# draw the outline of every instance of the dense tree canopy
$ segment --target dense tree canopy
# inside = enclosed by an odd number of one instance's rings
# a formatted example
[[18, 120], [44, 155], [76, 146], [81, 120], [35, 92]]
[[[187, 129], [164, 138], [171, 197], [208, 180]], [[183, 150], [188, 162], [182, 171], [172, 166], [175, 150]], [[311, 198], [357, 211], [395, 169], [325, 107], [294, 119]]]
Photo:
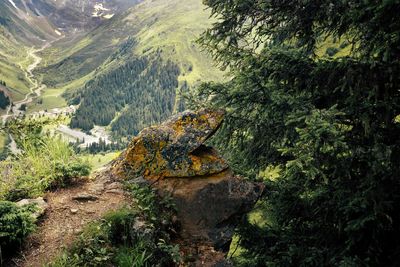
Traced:
[[88, 131], [95, 125], [105, 126], [110, 125], [115, 137], [126, 137], [136, 135], [140, 130], [149, 125], [158, 123], [172, 114], [175, 104], [176, 90], [178, 87], [178, 77], [180, 73], [179, 67], [171, 61], [162, 59], [159, 54], [146, 57], [136, 58], [104, 74], [98, 76], [86, 83], [83, 90], [76, 92], [72, 97], [72, 103], [81, 103], [71, 122], [71, 127], [81, 128]]
[[[0, 91], [0, 109], [4, 109], [10, 104], [10, 100], [8, 96], [6, 95], [4, 91]], [[1, 80], [0, 83], [1, 85]]]
[[[249, 0], [204, 0], [218, 20], [202, 37], [200, 41], [223, 67], [228, 67], [233, 78], [225, 84], [204, 84], [199, 90], [198, 98], [208, 100], [208, 104], [226, 108], [228, 114], [225, 125], [216, 140], [240, 171], [252, 177], [264, 178], [267, 185], [263, 206], [268, 220], [262, 227], [245, 221], [240, 230], [240, 243], [246, 250], [240, 262], [252, 266], [393, 266], [400, 261], [400, 184], [400, 125], [395, 119], [400, 111], [400, 0], [379, 1]], [[317, 52], [329, 38], [334, 40], [338, 47], [347, 42], [352, 48], [347, 56], [321, 57]], [[264, 174], [272, 168], [280, 170], [278, 179], [267, 179]]]

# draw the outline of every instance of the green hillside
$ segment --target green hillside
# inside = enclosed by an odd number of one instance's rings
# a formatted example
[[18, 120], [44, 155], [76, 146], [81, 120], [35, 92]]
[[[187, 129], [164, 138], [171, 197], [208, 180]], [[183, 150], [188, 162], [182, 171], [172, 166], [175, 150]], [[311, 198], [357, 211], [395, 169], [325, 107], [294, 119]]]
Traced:
[[161, 48], [163, 57], [178, 62], [182, 71], [181, 80], [187, 80], [191, 85], [200, 80], [220, 80], [222, 73], [213, 67], [213, 63], [198, 47], [195, 42], [201, 33], [210, 26], [209, 13], [202, 4], [200, 0], [187, 0], [184, 5], [179, 1], [175, 0], [164, 1], [160, 0], [146, 0], [122, 14], [113, 18], [87, 35], [62, 40], [54, 45], [51, 49], [43, 52], [43, 67], [42, 72], [46, 72], [43, 80], [53, 86], [72, 82], [97, 70], [103, 71], [121, 62], [111, 63], [107, 58], [115, 51], [130, 37], [137, 41], [137, 46], [131, 51], [125, 51], [137, 56], [149, 54]]
[[25, 73], [22, 69], [21, 65], [27, 65], [27, 47], [17, 42], [8, 31], [7, 29], [0, 25], [0, 80], [5, 81], [7, 85], [8, 92], [14, 100], [18, 100], [22, 99], [29, 90], [30, 82], [25, 78]]
[[[81, 104], [76, 115], [72, 121], [72, 126], [88, 130], [95, 125], [108, 126], [118, 137], [133, 134], [149, 124], [157, 123], [182, 107], [180, 97], [181, 90], [195, 86], [202, 81], [223, 80], [223, 73], [214, 66], [210, 57], [201, 51], [196, 42], [200, 34], [212, 24], [209, 18], [209, 12], [205, 10], [201, 0], [189, 0], [183, 4], [176, 0], [146, 0], [121, 14], [114, 17], [89, 33], [78, 35], [61, 40], [40, 54], [43, 58], [42, 67], [37, 70], [37, 74], [42, 76], [45, 84], [60, 91], [65, 91], [64, 96], [73, 104]], [[178, 71], [173, 67], [168, 67], [172, 72], [167, 74], [162, 71], [148, 71], [153, 68], [161, 70], [165, 64], [177, 65]], [[138, 77], [132, 80], [129, 70], [133, 71], [137, 67], [143, 72], [134, 74]], [[132, 62], [146, 62], [145, 66], [132, 66]], [[171, 77], [167, 82], [162, 80], [165, 75]], [[57, 100], [53, 99], [44, 99], [47, 103]], [[101, 116], [97, 110], [103, 110]], [[120, 100], [116, 100], [117, 94]]]
[[200, 51], [199, 47], [195, 42], [201, 33], [211, 26], [212, 21], [209, 17], [210, 13], [206, 10], [201, 0], [189, 0], [182, 4], [182, 2], [177, 0], [170, 0], [166, 1], [147, 1], [135, 7], [132, 12], [126, 19], [131, 25], [139, 25], [140, 30], [136, 37], [138, 40], [138, 45], [134, 52], [138, 54], [144, 53], [145, 54], [151, 53], [154, 49], [161, 48], [164, 56], [180, 63], [182, 73], [181, 80], [186, 80], [189, 84], [193, 84], [200, 80], [204, 81], [211, 80], [220, 80], [222, 76], [222, 72], [218, 71], [213, 65], [214, 64], [206, 54]]
[[0, 79], [6, 82], [8, 92], [14, 102], [23, 99], [28, 92], [31, 85], [25, 74], [25, 70], [32, 59], [28, 56], [28, 52], [31, 47], [44, 45], [44, 40], [53, 40], [56, 36], [53, 26], [49, 23], [45, 17], [40, 17], [33, 13], [30, 9], [26, 9], [22, 2], [16, 0], [17, 9], [8, 1], [0, 1]]

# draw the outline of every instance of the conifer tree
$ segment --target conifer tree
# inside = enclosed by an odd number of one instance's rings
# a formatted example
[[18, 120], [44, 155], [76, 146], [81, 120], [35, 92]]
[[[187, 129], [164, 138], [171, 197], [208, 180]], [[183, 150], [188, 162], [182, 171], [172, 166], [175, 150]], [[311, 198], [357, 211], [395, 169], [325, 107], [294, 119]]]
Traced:
[[[240, 245], [245, 249], [240, 263], [250, 266], [395, 266], [400, 260], [400, 127], [396, 119], [400, 112], [400, 1], [357, 1], [271, 0], [265, 1], [243, 0], [237, 1], [205, 0], [217, 21], [200, 39], [201, 44], [211, 52], [217, 62], [230, 70], [232, 80], [223, 84], [205, 84], [199, 89], [198, 98], [209, 100], [208, 105], [227, 108], [228, 113], [226, 121], [216, 141], [235, 165], [237, 170], [252, 177], [260, 178], [260, 172], [273, 167], [281, 170], [278, 179], [266, 179], [267, 186], [263, 203], [268, 222], [262, 226], [245, 221], [240, 230]], [[339, 49], [348, 46], [349, 55], [320, 56], [318, 51], [326, 40], [336, 40]]]

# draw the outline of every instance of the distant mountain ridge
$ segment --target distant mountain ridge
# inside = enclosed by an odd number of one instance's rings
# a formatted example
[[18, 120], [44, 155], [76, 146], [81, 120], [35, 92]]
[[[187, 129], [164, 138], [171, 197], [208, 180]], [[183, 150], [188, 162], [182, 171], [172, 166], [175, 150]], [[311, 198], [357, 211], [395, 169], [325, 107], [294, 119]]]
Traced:
[[104, 22], [138, 2], [138, 0], [2, 0], [0, 3], [0, 80], [4, 80], [8, 86], [9, 93], [14, 100], [20, 100], [29, 90], [30, 84], [26, 77], [23, 69], [26, 68], [30, 60], [28, 54], [31, 47], [41, 47], [45, 44], [59, 39], [68, 36], [87, 33]]
[[13, 33], [14, 37], [28, 40], [34, 42], [39, 38], [42, 40], [48, 40], [69, 32], [75, 30], [89, 29], [100, 24], [103, 21], [109, 19], [116, 14], [138, 2], [137, 0], [3, 0], [0, 4], [0, 23]]

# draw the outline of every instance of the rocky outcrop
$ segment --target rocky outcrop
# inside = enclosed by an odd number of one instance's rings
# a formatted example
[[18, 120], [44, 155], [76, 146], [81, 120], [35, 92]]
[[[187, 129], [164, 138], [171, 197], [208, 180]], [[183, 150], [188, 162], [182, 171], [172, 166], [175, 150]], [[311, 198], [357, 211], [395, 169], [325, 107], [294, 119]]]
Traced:
[[34, 220], [35, 221], [43, 215], [44, 215], [48, 207], [48, 205], [44, 200], [42, 197], [39, 197], [35, 199], [24, 199], [17, 202], [16, 201], [16, 205], [20, 207], [24, 206], [31, 205], [35, 206], [35, 212], [32, 213], [32, 217]]
[[[111, 170], [113, 174], [121, 179], [135, 180], [141, 182], [146, 181], [154, 187], [158, 189], [160, 194], [171, 194], [177, 206], [179, 220], [181, 225], [181, 235], [183, 242], [209, 247], [206, 251], [217, 251], [211, 260], [221, 258], [217, 256], [227, 252], [233, 235], [234, 229], [239, 219], [251, 209], [263, 190], [262, 185], [247, 181], [241, 177], [234, 175], [227, 163], [214, 148], [206, 146], [205, 142], [216, 132], [223, 120], [224, 112], [220, 110], [213, 110], [203, 109], [197, 112], [189, 111], [176, 115], [161, 125], [147, 128], [134, 138], [129, 146], [119, 159], [114, 162]], [[199, 254], [195, 265], [202, 265], [207, 257]]]
[[202, 110], [198, 112], [186, 112], [176, 115], [161, 125], [150, 127], [145, 129], [131, 142], [129, 146], [115, 166], [116, 172], [121, 175], [144, 176], [149, 179], [176, 177], [188, 177], [208, 175], [219, 173], [228, 168], [226, 161], [218, 155], [214, 149], [204, 146], [204, 142], [217, 130], [223, 119], [224, 111], [216, 111]]

